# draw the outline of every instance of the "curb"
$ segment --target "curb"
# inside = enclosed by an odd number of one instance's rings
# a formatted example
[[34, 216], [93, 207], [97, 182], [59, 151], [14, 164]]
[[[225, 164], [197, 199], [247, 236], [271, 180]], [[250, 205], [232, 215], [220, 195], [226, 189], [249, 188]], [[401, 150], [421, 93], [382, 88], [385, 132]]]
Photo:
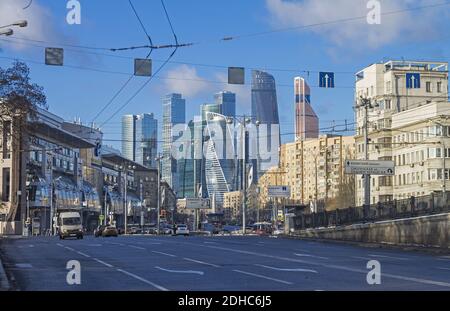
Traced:
[[418, 245], [396, 244], [384, 243], [366, 242], [358, 241], [342, 240], [338, 240], [319, 238], [309, 237], [305, 237], [298, 235], [281, 235], [280, 237], [287, 239], [293, 239], [298, 240], [311, 241], [319, 243], [338, 244], [343, 244], [347, 245], [363, 247], [368, 248], [377, 248], [397, 250], [410, 251], [426, 253], [431, 254], [450, 254], [450, 250], [449, 249], [433, 247]]
[[3, 266], [1, 258], [0, 259], [0, 292], [3, 291], [9, 291], [11, 288], [8, 278], [4, 269]]

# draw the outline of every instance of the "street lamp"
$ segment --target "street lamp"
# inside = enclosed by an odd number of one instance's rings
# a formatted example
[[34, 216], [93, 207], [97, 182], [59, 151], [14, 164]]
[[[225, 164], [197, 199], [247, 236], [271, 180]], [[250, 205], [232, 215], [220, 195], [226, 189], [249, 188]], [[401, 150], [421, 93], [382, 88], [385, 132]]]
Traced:
[[20, 20], [18, 21], [8, 25], [2, 26], [0, 26], [0, 35], [10, 36], [14, 34], [14, 30], [9, 27], [19, 27], [23, 28], [28, 26], [28, 22], [25, 20]]
[[124, 176], [124, 224], [125, 228], [124, 235], [127, 235], [127, 228], [128, 222], [127, 224], [128, 212], [128, 200], [127, 196], [128, 178], [128, 170], [135, 170], [137, 166], [133, 165], [124, 165], [126, 164], [118, 166], [116, 164], [116, 169], [118, 169]]
[[158, 187], [157, 192], [157, 235], [161, 234], [160, 233], [160, 190], [160, 183], [161, 177], [160, 166], [161, 160], [165, 159], [163, 158], [165, 157], [160, 154], [155, 159], [155, 160], [157, 163], [158, 170], [157, 187]]
[[[246, 135], [247, 131], [246, 129], [247, 125], [251, 123], [251, 119], [245, 116], [243, 116], [241, 120], [235, 117], [231, 117], [227, 118], [227, 123], [232, 125], [235, 121], [241, 125], [241, 130], [242, 156], [243, 161], [242, 168], [242, 190], [243, 194], [242, 211], [242, 216], [243, 236], [246, 232], [246, 177], [247, 179], [246, 172]], [[259, 126], [261, 122], [256, 121], [257, 126]]]
[[12, 33], [14, 33], [12, 29], [7, 29], [3, 30], [0, 30], [0, 35], [10, 36], [14, 34]]
[[21, 20], [17, 21], [11, 24], [3, 26], [0, 26], [0, 29], [12, 27], [19, 27], [23, 28], [28, 26], [28, 22], [25, 20]]

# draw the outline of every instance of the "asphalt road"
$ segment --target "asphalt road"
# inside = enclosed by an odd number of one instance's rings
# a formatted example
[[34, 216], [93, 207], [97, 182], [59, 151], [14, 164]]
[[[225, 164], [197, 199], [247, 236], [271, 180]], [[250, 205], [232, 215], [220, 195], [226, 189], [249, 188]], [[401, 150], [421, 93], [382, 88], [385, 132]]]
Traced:
[[[343, 244], [323, 243], [291, 239], [251, 237], [175, 237], [129, 236], [114, 238], [101, 238], [87, 237], [83, 240], [61, 240], [50, 237], [41, 237], [25, 239], [2, 239], [0, 245], [5, 269], [12, 275], [19, 290], [146, 290], [207, 291], [280, 291], [303, 290], [313, 291], [348, 290], [450, 290], [450, 256], [438, 255], [387, 249], [361, 247]], [[81, 269], [81, 285], [69, 285], [66, 280], [67, 273], [66, 264], [72, 260], [80, 261]], [[367, 262], [377, 259], [381, 265], [381, 285], [371, 285], [367, 284]]]

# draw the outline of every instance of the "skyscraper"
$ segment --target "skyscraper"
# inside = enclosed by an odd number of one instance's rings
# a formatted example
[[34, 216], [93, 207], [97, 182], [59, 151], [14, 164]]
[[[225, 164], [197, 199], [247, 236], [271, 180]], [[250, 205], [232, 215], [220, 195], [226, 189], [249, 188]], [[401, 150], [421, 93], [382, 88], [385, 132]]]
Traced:
[[122, 118], [122, 152], [125, 157], [142, 165], [148, 167], [155, 167], [155, 160], [157, 152], [157, 141], [158, 137], [157, 130], [157, 121], [152, 114], [145, 113], [140, 115], [124, 115]]
[[296, 140], [318, 139], [319, 135], [319, 122], [318, 118], [311, 105], [310, 87], [309, 86], [304, 79], [305, 78], [297, 77], [294, 80], [295, 106], [295, 130]]
[[181, 94], [174, 93], [166, 95], [163, 99], [163, 128], [162, 132], [163, 136], [163, 147], [162, 153], [163, 157], [162, 162], [162, 180], [166, 181], [178, 196], [179, 184], [179, 176], [178, 165], [183, 164], [180, 162], [185, 160], [176, 160], [172, 153], [172, 147], [173, 141], [178, 139], [180, 134], [172, 132], [173, 127], [179, 124], [185, 124], [185, 107], [186, 103]]
[[225, 116], [228, 117], [235, 117], [236, 115], [236, 94], [228, 91], [218, 92], [214, 97], [216, 105], [220, 105], [221, 109], [220, 113]]
[[253, 171], [254, 175], [254, 181], [272, 166], [278, 165], [280, 141], [279, 118], [275, 80], [273, 76], [268, 73], [262, 71], [254, 70], [252, 74], [252, 118], [261, 124], [257, 129], [257, 140], [253, 137], [249, 137], [250, 145], [250, 149], [257, 149], [251, 151], [251, 161], [256, 170]]
[[263, 124], [279, 124], [279, 116], [278, 109], [276, 88], [275, 81], [274, 77], [268, 73], [262, 71], [254, 70], [252, 72], [252, 117]]

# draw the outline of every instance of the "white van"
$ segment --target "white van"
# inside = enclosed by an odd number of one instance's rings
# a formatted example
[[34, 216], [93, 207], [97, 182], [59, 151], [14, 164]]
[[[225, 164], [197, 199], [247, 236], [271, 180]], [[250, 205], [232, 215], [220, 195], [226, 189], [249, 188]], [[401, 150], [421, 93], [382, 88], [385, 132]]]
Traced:
[[58, 224], [59, 232], [60, 239], [64, 239], [68, 237], [75, 237], [78, 239], [83, 239], [83, 230], [81, 218], [80, 214], [77, 212], [63, 212], [59, 214], [58, 220]]

